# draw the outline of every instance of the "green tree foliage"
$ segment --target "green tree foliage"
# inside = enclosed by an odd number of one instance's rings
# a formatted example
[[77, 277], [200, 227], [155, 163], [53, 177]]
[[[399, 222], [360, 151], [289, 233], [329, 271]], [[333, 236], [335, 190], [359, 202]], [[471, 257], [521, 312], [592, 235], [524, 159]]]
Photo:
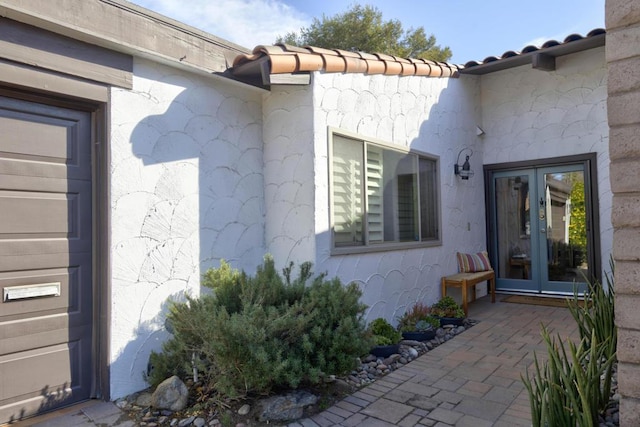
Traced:
[[173, 303], [168, 316], [174, 337], [166, 342], [161, 353], [152, 353], [150, 360], [151, 370], [146, 379], [154, 386], [172, 374], [184, 379], [192, 378], [197, 370], [202, 388], [229, 397], [237, 397], [250, 393], [266, 393], [275, 388], [286, 387], [294, 388], [306, 383], [318, 383], [326, 375], [346, 373], [354, 368], [357, 357], [367, 352], [372, 346], [371, 338], [366, 334], [363, 316], [366, 307], [359, 302], [361, 293], [356, 284], [343, 286], [338, 279], [327, 280], [323, 274], [312, 278], [311, 263], [303, 263], [296, 278], [292, 279], [293, 263], [279, 274], [271, 257], [266, 257], [254, 276], [234, 270], [224, 261], [219, 268], [206, 271], [202, 284], [214, 291], [198, 298], [188, 298], [187, 303]]
[[571, 220], [569, 226], [569, 241], [571, 245], [585, 250], [587, 242], [586, 220], [585, 190], [583, 181], [580, 180], [573, 183], [570, 195], [571, 201]]
[[433, 35], [427, 36], [423, 27], [415, 29], [404, 30], [402, 24], [399, 20], [392, 20], [384, 21], [380, 10], [373, 6], [354, 4], [350, 9], [343, 13], [331, 17], [323, 16], [321, 20], [314, 18], [310, 27], [301, 29], [299, 33], [293, 32], [287, 34], [283, 37], [278, 37], [275, 43], [284, 43], [299, 46], [309, 45], [326, 48], [331, 48], [372, 53], [383, 53], [403, 57], [409, 57], [427, 59], [446, 62], [451, 58], [452, 53], [449, 47], [440, 48]]

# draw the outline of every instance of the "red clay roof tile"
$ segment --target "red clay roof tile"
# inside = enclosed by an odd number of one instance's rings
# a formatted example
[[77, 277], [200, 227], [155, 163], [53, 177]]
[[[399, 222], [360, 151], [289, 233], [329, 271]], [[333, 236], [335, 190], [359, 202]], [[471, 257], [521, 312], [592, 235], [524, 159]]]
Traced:
[[451, 72], [443, 72], [442, 67], [458, 69], [456, 65], [440, 64], [430, 61], [403, 58], [379, 53], [371, 54], [363, 52], [354, 52], [338, 49], [333, 50], [310, 46], [300, 47], [280, 44], [273, 46], [257, 46], [250, 55], [240, 55], [236, 57], [233, 64], [232, 73], [244, 65], [266, 58], [270, 62], [270, 74], [296, 73], [313, 71], [397, 75], [414, 75], [439, 77], [443, 75], [450, 76], [458, 76]]
[[270, 74], [299, 73], [322, 71], [329, 73], [354, 73], [396, 75], [408, 76], [412, 75], [434, 77], [458, 77], [459, 73], [479, 74], [526, 63], [529, 53], [548, 50], [556, 55], [597, 46], [605, 32], [603, 29], [595, 29], [584, 37], [577, 34], [568, 35], [562, 43], [551, 39], [540, 46], [525, 46], [521, 52], [507, 51], [501, 56], [489, 56], [480, 62], [469, 61], [464, 66], [413, 58], [404, 58], [378, 53], [353, 52], [339, 49], [329, 49], [312, 46], [299, 47], [282, 44], [271, 46], [257, 46], [251, 54], [241, 54], [235, 58], [230, 73], [240, 76], [254, 75], [262, 72], [261, 67], [268, 63]]

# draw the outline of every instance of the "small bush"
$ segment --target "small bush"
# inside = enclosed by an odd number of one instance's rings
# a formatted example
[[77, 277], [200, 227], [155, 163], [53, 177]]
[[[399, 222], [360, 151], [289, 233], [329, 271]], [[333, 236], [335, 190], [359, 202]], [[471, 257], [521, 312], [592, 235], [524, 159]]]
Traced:
[[417, 322], [415, 328], [416, 331], [427, 331], [439, 328], [440, 326], [440, 321], [439, 319], [432, 316], [427, 316], [427, 317]]
[[457, 318], [464, 318], [465, 316], [464, 310], [461, 308], [451, 296], [444, 296], [435, 304], [431, 308], [431, 314], [438, 317]]
[[249, 393], [268, 393], [271, 389], [284, 387], [295, 388], [304, 383], [318, 383], [325, 375], [346, 373], [355, 367], [356, 358], [369, 350], [373, 344], [365, 331], [363, 316], [366, 307], [359, 302], [361, 293], [356, 284], [343, 286], [338, 279], [326, 280], [323, 274], [312, 279], [311, 263], [304, 263], [300, 267], [298, 276], [292, 279], [293, 263], [284, 269], [282, 276], [277, 272], [272, 258], [267, 256], [253, 277], [233, 269], [224, 261], [219, 268], [207, 271], [203, 278], [203, 285], [214, 290], [213, 294], [187, 299], [186, 303], [172, 303], [168, 317], [174, 331], [174, 337], [164, 344], [162, 353], [152, 353], [150, 360], [152, 369], [146, 379], [154, 386], [174, 373], [184, 379], [190, 377], [195, 367], [206, 388], [230, 397], [239, 397]]
[[405, 312], [402, 316], [398, 317], [398, 330], [404, 332], [416, 331], [417, 330], [416, 326], [418, 322], [425, 320], [430, 315], [430, 311], [429, 307], [421, 302], [416, 302], [409, 310]]
[[377, 318], [370, 323], [368, 329], [373, 336], [377, 345], [392, 345], [398, 343], [402, 339], [402, 335], [390, 324], [383, 318]]

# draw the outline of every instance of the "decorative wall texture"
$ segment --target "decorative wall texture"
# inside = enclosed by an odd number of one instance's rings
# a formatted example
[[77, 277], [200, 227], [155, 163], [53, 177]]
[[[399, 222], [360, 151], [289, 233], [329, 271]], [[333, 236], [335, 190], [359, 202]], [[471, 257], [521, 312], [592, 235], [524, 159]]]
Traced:
[[[482, 175], [478, 174], [472, 180], [464, 182], [453, 176], [453, 165], [460, 149], [469, 145], [476, 153], [471, 159], [474, 169], [481, 170], [482, 155], [475, 132], [479, 119], [479, 91], [476, 78], [454, 79], [314, 73], [312, 86], [298, 88], [276, 87], [264, 98], [266, 201], [270, 208], [276, 202], [285, 214], [277, 221], [268, 210], [267, 230], [277, 229], [279, 233], [267, 231], [267, 247], [278, 263], [284, 264], [289, 260], [299, 262], [311, 259], [315, 264], [315, 271], [339, 277], [345, 283], [357, 281], [364, 292], [363, 301], [369, 306], [368, 319], [382, 316], [390, 320], [402, 313], [407, 305], [419, 300], [431, 303], [439, 297], [439, 282], [441, 275], [456, 272], [455, 250], [484, 250], [484, 220]], [[439, 156], [443, 246], [438, 247], [336, 256], [330, 256], [328, 152], [328, 126]], [[282, 229], [292, 226], [290, 212], [302, 212], [295, 222], [295, 232], [283, 237]], [[295, 169], [282, 174], [283, 158]], [[275, 165], [270, 173], [269, 163]]]
[[225, 258], [235, 267], [251, 271], [259, 264], [264, 253], [264, 197], [261, 104], [260, 94], [256, 90], [198, 76], [143, 60], [135, 60], [133, 90], [112, 89], [111, 118], [112, 246], [111, 397], [115, 398], [145, 387], [142, 374], [146, 369], [150, 350], [157, 350], [167, 335], [163, 330], [167, 297], [179, 299], [185, 294], [198, 295], [201, 272]]

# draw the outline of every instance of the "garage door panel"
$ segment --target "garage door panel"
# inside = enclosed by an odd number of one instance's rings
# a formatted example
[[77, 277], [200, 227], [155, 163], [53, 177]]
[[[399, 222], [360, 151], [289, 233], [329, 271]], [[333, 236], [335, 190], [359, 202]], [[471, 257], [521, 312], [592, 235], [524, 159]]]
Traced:
[[67, 192], [63, 193], [0, 190], [0, 217], [4, 220], [0, 221], [0, 239], [5, 238], [17, 239], [16, 235], [22, 235], [35, 239], [67, 237], [71, 239], [81, 239], [90, 240], [90, 234], [82, 237], [81, 232], [91, 233], [91, 225], [85, 223], [91, 219], [84, 219], [85, 224], [81, 224], [84, 217], [83, 213], [91, 208], [90, 191], [90, 183], [81, 181], [68, 183], [69, 188]]
[[[13, 326], [18, 331], [22, 331], [24, 334], [18, 334], [6, 327], [5, 331], [9, 336], [3, 337], [3, 352], [8, 355], [12, 354], [18, 357], [23, 352], [31, 350], [35, 348], [47, 348], [56, 345], [62, 345], [69, 341], [76, 341], [80, 342], [91, 334], [91, 325], [69, 326], [68, 324], [69, 316], [65, 314], [45, 317], [50, 323], [50, 329], [45, 331], [38, 327], [37, 323], [32, 320], [25, 320], [4, 324], [8, 327]], [[37, 342], [37, 347], [34, 347], [34, 341]]]
[[[21, 400], [40, 397], [44, 400], [46, 395], [50, 399], [55, 395], [63, 399], [85, 389], [89, 386], [83, 379], [83, 366], [88, 366], [86, 362], [87, 356], [80, 341], [69, 341], [69, 342], [12, 354], [7, 356], [0, 356], [0, 375], [3, 379], [0, 389], [0, 401], [4, 401], [8, 404], [19, 404]], [[46, 384], [42, 383], [43, 378], [47, 378]]]
[[25, 179], [31, 182], [36, 182], [31, 187], [27, 186], [26, 189], [38, 189], [42, 190], [42, 186], [47, 184], [48, 180], [59, 180], [55, 192], [63, 192], [66, 190], [68, 174], [67, 166], [63, 164], [47, 163], [30, 160], [21, 160], [5, 158], [0, 158], [0, 169], [3, 173], [2, 180], [4, 188], [18, 188], [22, 185], [19, 180]]
[[[74, 314], [83, 311], [83, 305], [92, 304], [91, 295], [84, 292], [80, 284], [92, 280], [89, 276], [90, 271], [79, 266], [62, 269], [38, 270], [32, 271], [0, 272], [0, 291], [3, 297], [0, 307], [0, 322], [12, 321], [31, 316], [36, 312], [40, 316], [50, 316], [55, 314], [64, 313]], [[20, 287], [28, 289], [32, 287], [36, 290], [40, 284], [51, 284], [59, 286], [60, 294], [56, 296], [43, 295], [16, 299], [7, 298], [7, 290]], [[89, 258], [88, 254], [85, 259]]]
[[31, 103], [25, 111], [25, 102], [6, 98], [0, 98], [0, 127], [3, 131], [3, 136], [0, 140], [0, 151], [4, 159], [27, 160], [36, 161], [44, 165], [48, 163], [66, 165], [68, 179], [90, 179], [91, 175], [90, 163], [85, 162], [84, 158], [90, 158], [91, 144], [85, 144], [86, 136], [90, 131], [90, 122], [87, 118], [88, 113], [47, 106], [43, 108], [36, 107], [38, 104]]
[[54, 237], [78, 237], [78, 194], [65, 194], [25, 192], [0, 191], [0, 215], [3, 219], [0, 223], [0, 234], [28, 234], [38, 238], [49, 236]]
[[[24, 245], [12, 242], [0, 241], [0, 271], [21, 270], [29, 270], [35, 267], [44, 269], [53, 268], [57, 268], [66, 265], [71, 266], [78, 265], [78, 260], [86, 257], [90, 253], [64, 253], [65, 248], [69, 246], [64, 242], [47, 242], [38, 244], [36, 248], [25, 248]], [[52, 248], [52, 253], [46, 253], [43, 251], [47, 248]], [[15, 253], [10, 253], [11, 249], [15, 249]], [[29, 258], [24, 255], [29, 253]]]
[[85, 399], [90, 398], [93, 318], [92, 249], [91, 115], [87, 112], [18, 100], [0, 96], [0, 219], [0, 327], [0, 424]]

